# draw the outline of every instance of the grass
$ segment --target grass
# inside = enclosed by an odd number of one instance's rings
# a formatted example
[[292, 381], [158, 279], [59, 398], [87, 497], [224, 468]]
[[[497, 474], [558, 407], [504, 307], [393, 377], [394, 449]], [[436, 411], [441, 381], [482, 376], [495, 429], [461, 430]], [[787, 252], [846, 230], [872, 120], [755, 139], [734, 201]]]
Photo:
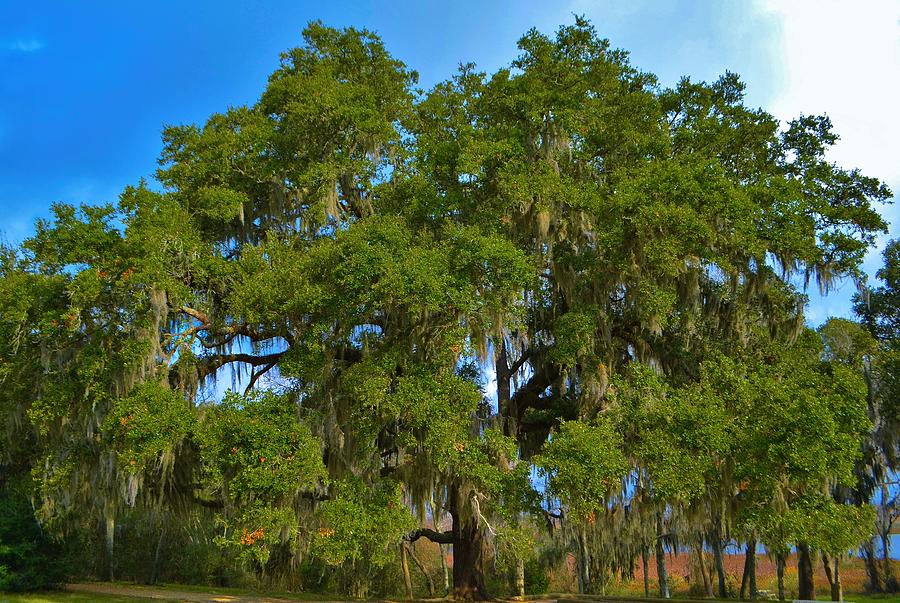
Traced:
[[900, 603], [900, 594], [863, 594], [845, 593], [845, 599], [853, 603]]
[[[8, 594], [0, 593], [0, 603], [91, 603], [95, 602], [102, 603], [135, 603], [140, 600], [133, 597], [128, 597], [87, 593], [45, 592], [47, 593]], [[179, 599], [153, 599], [162, 603], [181, 603]]]
[[[268, 589], [260, 590], [232, 587], [216, 587], [201, 585], [166, 583], [161, 583], [153, 588], [178, 590], [184, 592], [235, 595], [262, 596], [262, 595], [295, 599], [299, 601], [333, 601], [340, 600], [353, 601], [345, 595], [337, 594], [270, 590]], [[109, 583], [127, 586], [131, 584], [126, 582]]]

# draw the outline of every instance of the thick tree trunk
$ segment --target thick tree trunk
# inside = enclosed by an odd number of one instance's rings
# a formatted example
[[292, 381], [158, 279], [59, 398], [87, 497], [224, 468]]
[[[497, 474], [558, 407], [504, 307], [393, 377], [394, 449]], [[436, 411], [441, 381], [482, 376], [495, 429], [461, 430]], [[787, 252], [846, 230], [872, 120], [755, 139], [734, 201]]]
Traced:
[[710, 542], [712, 548], [717, 576], [718, 582], [718, 594], [719, 598], [724, 599], [728, 596], [722, 546], [722, 537], [720, 523], [720, 519], [716, 517], [715, 525]]
[[785, 585], [784, 580], [786, 560], [784, 553], [778, 553], [776, 557], [777, 588], [779, 601], [785, 601]]
[[807, 543], [802, 542], [797, 545], [798, 553], [798, 598], [804, 600], [815, 600], [815, 595], [813, 564], [812, 553]]
[[641, 552], [643, 573], [644, 591], [644, 595], [647, 599], [650, 597], [649, 574], [649, 548], [645, 542], [642, 545]]
[[663, 545], [664, 529], [662, 514], [657, 512], [657, 535], [655, 547], [657, 567], [658, 581], [660, 597], [666, 599], [670, 598], [664, 547]]
[[462, 527], [455, 520], [453, 530], [454, 534], [453, 547], [453, 595], [456, 600], [484, 600], [489, 599], [483, 579], [483, 534], [474, 521]]
[[458, 490], [454, 487], [451, 496], [450, 514], [452, 521], [453, 566], [452, 570], [453, 582], [453, 597], [458, 600], [487, 600], [488, 596], [483, 577], [483, 534], [477, 522], [477, 518], [464, 518], [461, 512], [462, 503]]

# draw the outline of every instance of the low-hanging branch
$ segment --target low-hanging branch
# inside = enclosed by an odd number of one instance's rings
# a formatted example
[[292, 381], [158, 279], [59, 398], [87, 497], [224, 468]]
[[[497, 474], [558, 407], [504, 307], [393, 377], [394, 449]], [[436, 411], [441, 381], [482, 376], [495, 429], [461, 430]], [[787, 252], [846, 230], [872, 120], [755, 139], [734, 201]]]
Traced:
[[405, 540], [409, 542], [414, 542], [424, 537], [432, 542], [440, 544], [453, 544], [453, 535], [452, 531], [439, 532], [429, 528], [420, 528], [409, 533], [406, 537]]

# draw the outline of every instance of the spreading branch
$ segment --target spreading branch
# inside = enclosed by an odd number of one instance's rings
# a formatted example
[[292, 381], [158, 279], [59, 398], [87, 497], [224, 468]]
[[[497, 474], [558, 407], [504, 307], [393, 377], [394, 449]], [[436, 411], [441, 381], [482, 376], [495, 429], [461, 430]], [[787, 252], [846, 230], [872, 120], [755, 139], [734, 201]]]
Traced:
[[414, 542], [423, 537], [435, 543], [442, 544], [453, 544], [453, 535], [451, 531], [439, 532], [429, 528], [421, 528], [409, 533], [406, 537], [405, 540], [409, 542]]

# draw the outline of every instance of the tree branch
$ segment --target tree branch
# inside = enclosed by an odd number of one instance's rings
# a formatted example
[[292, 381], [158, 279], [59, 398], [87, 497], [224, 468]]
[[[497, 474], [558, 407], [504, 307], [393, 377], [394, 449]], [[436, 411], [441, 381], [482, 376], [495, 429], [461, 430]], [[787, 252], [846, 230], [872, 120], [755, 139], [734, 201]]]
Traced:
[[423, 537], [433, 542], [440, 544], [453, 544], [453, 536], [452, 531], [438, 532], [432, 529], [426, 528], [420, 528], [408, 534], [405, 539], [409, 542], [414, 542]]
[[252, 373], [250, 381], [245, 389], [244, 394], [246, 396], [251, 392], [258, 379], [266, 373], [276, 366], [277, 362], [271, 362], [263, 367], [261, 370]]

